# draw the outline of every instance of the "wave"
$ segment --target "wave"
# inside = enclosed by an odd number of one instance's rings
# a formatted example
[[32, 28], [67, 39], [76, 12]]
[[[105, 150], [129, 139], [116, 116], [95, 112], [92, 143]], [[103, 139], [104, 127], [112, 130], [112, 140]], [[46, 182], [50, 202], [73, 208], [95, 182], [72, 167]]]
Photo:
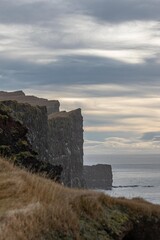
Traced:
[[118, 186], [114, 186], [111, 188], [136, 188], [140, 187], [147, 188], [152, 188], [155, 186], [151, 185], [126, 185], [122, 186], [124, 185], [120, 185]]

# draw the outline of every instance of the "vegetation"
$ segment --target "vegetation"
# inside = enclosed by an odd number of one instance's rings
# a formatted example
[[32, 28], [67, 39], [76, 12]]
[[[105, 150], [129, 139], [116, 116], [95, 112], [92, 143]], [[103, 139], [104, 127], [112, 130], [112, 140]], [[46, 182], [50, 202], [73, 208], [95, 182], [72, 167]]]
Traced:
[[112, 198], [103, 194], [85, 190], [68, 189], [52, 181], [19, 169], [4, 159], [0, 159], [0, 240], [49, 240], [53, 239], [76, 240], [86, 239], [93, 240], [106, 240], [137, 239], [145, 240], [159, 239], [160, 233], [160, 206], [151, 204], [141, 199], [137, 199], [129, 200]]

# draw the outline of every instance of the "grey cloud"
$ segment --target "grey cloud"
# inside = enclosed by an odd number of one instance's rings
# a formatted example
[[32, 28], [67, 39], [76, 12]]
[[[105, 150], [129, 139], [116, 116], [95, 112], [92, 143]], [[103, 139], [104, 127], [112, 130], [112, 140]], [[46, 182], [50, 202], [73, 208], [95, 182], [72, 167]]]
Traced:
[[49, 1], [23, 2], [23, 1], [19, 3], [14, 1], [10, 1], [2, 0], [0, 2], [0, 21], [1, 23], [22, 24], [35, 24], [40, 23], [44, 24], [46, 22], [50, 21], [58, 16], [60, 16], [68, 12], [69, 12], [69, 8], [65, 2], [60, 0], [56, 1]]
[[111, 22], [118, 22], [138, 20], [143, 20], [147, 21], [152, 20], [160, 20], [160, 4], [159, 0], [141, 0], [143, 1], [135, 0], [120, 0], [122, 1], [114, 0], [81, 0], [83, 1], [79, 1], [79, 3], [84, 10], [85, 14], [91, 15], [99, 19], [100, 20]]
[[[60, 85], [93, 84], [105, 84], [109, 83], [114, 84], [122, 84], [130, 85], [135, 84], [135, 85], [140, 83], [141, 85], [146, 84], [147, 86], [159, 83], [160, 69], [158, 64], [140, 64], [134, 65], [119, 63], [117, 65], [117, 61], [103, 59], [103, 64], [101, 64], [102, 58], [94, 58], [82, 57], [78, 56], [75, 58], [80, 60], [75, 62], [74, 59], [65, 57], [60, 59], [58, 63], [48, 64], [50, 65], [44, 65], [31, 63], [21, 60], [13, 60], [5, 58], [0, 58], [0, 74], [8, 78], [8, 82], [10, 81], [9, 79], [15, 79], [15, 86], [20, 84], [22, 88], [28, 83], [28, 85], [36, 86], [37, 83], [39, 86], [56, 84]], [[127, 94], [132, 95], [137, 94], [133, 91]], [[5, 87], [5, 81], [4, 84]]]
[[137, 137], [137, 134], [132, 131], [126, 132], [125, 133], [122, 129], [122, 131], [115, 131], [117, 132], [113, 131], [99, 132], [84, 132], [85, 139], [92, 140], [103, 141], [107, 138], [105, 137], [118, 137], [116, 136], [127, 138], [129, 136], [133, 137]]
[[[56, 84], [60, 85], [89, 84], [100, 84], [104, 83], [119, 84], [130, 84], [132, 87], [132, 84], [147, 84], [147, 86], [155, 84], [159, 84], [160, 69], [158, 64], [137, 64], [133, 65], [127, 64], [117, 64], [117, 61], [103, 59], [103, 65], [97, 63], [102, 61], [102, 58], [93, 58], [83, 57], [77, 56], [78, 62], [74, 61], [74, 59], [66, 57], [59, 59], [58, 63], [56, 63], [45, 65], [40, 64], [32, 63], [22, 60], [13, 60], [5, 58], [0, 58], [0, 74], [9, 78], [12, 74], [12, 76], [17, 82], [17, 87], [20, 82], [22, 87], [25, 81], [25, 86], [32, 84], [33, 88], [36, 84], [43, 85], [49, 85]], [[150, 88], [149, 91], [153, 91]]]
[[141, 1], [135, 0], [123, 0], [119, 1], [113, 0], [80, 0], [82, 1], [74, 0], [70, 0], [66, 1], [64, 0], [42, 1], [44, 0], [38, 1], [20, 2], [20, 4], [14, 1], [1, 0], [0, 5], [0, 23], [6, 23], [37, 24], [45, 24], [45, 22], [49, 22], [53, 21], [57, 17], [62, 17], [66, 14], [79, 14], [88, 15], [103, 21], [120, 23], [118, 22], [137, 20], [146, 20], [144, 21], [152, 20], [156, 20], [156, 21], [160, 19], [160, 2], [157, 0], [151, 0], [153, 1], [145, 0]]
[[140, 139], [144, 141], [155, 141], [156, 137], [159, 136], [160, 136], [160, 132], [148, 132], [144, 133], [142, 137]]

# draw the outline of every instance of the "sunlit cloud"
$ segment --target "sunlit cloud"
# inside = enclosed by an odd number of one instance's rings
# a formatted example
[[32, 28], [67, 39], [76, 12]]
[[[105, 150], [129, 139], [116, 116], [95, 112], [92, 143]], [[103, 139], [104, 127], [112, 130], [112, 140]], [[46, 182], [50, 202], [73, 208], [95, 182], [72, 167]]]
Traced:
[[44, 26], [30, 25], [0, 24], [1, 39], [0, 52], [9, 58], [23, 58], [24, 60], [33, 62], [38, 64], [47, 64], [59, 61], [59, 57], [70, 56], [85, 56], [107, 58], [126, 63], [135, 64], [142, 63], [151, 58], [159, 59], [156, 54], [160, 46], [160, 35], [156, 34], [158, 26], [158, 22], [149, 22], [146, 26], [146, 22], [129, 22], [121, 24], [102, 24], [95, 22], [95, 20], [90, 17], [86, 17], [82, 15], [65, 15], [60, 18], [54, 19], [53, 23], [48, 27]]
[[85, 150], [86, 154], [97, 154], [95, 155], [104, 154], [113, 154], [122, 153], [120, 154], [127, 153], [137, 153], [141, 154], [145, 152], [146, 153], [159, 153], [160, 151], [160, 141], [156, 140], [158, 141], [141, 141], [137, 138], [138, 139], [123, 138], [113, 137], [111, 138], [106, 138], [103, 142], [91, 141], [87, 141], [86, 139], [85, 146]]

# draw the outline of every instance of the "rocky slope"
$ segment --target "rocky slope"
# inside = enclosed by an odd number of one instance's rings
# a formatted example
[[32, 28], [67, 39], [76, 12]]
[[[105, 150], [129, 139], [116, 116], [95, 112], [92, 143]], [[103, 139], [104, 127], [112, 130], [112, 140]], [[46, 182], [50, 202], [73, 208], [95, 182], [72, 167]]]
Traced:
[[51, 181], [31, 174], [14, 167], [5, 160], [0, 159], [0, 239], [3, 240], [57, 240], [118, 240], [160, 240], [160, 206], [156, 205], [150, 204], [140, 199], [129, 200], [123, 199], [115, 199], [100, 193], [65, 188], [62, 186]]

